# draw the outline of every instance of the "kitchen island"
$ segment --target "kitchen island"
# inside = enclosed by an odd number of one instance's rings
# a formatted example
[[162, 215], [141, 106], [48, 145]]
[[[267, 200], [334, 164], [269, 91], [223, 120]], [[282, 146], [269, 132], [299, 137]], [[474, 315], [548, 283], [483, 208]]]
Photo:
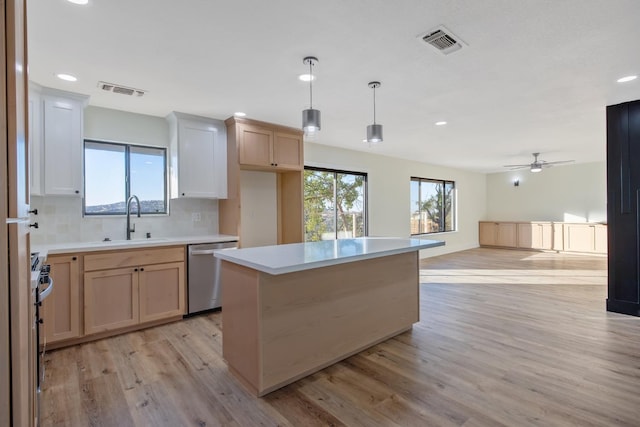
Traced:
[[262, 396], [411, 328], [419, 319], [419, 250], [445, 245], [441, 241], [399, 238], [360, 238], [216, 251], [215, 256], [222, 259], [223, 355], [232, 374], [256, 395]]

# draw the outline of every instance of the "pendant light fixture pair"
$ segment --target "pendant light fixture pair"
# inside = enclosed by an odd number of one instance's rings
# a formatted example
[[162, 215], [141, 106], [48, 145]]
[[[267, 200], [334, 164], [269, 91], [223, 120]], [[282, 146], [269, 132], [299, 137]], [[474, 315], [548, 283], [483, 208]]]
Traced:
[[[313, 71], [313, 66], [318, 63], [318, 58], [311, 56], [303, 58], [303, 63], [309, 66], [309, 74], [307, 77], [309, 82], [310, 96], [310, 105], [308, 109], [303, 110], [302, 115], [302, 125], [305, 135], [312, 135], [321, 129], [321, 114], [319, 110], [313, 108], [312, 99], [313, 101], [312, 82], [314, 80]], [[376, 123], [375, 90], [382, 84], [378, 81], [368, 82], [368, 86], [373, 89], [373, 124], [367, 126], [367, 138], [363, 141], [371, 144], [377, 144], [383, 141], [383, 130], [382, 125]]]

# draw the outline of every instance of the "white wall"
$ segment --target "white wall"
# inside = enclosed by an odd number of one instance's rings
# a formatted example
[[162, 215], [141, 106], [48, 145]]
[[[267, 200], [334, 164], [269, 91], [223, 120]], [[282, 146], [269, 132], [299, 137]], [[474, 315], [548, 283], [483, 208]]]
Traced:
[[312, 143], [305, 143], [305, 165], [346, 170], [358, 172], [366, 172], [368, 176], [368, 226], [369, 236], [408, 237], [410, 232], [410, 177], [414, 176], [418, 177], [451, 180], [455, 181], [457, 192], [457, 231], [453, 232], [424, 235], [422, 237], [431, 239], [444, 240], [447, 244], [443, 247], [422, 251], [420, 256], [425, 257], [458, 251], [478, 246], [478, 221], [486, 217], [486, 175], [383, 156], [371, 153], [348, 150]]
[[[487, 175], [487, 206], [485, 220], [544, 221], [593, 222], [606, 221], [606, 162], [601, 162], [559, 166], [544, 169], [539, 173], [532, 173], [527, 169]], [[513, 181], [519, 179], [519, 186], [515, 187]]]
[[[38, 221], [41, 228], [32, 230], [31, 239], [33, 244], [45, 244], [84, 241], [97, 241], [108, 237], [114, 241], [126, 238], [126, 221], [124, 217], [82, 217], [82, 199], [73, 197], [32, 196], [31, 206], [39, 210]], [[88, 106], [84, 111], [84, 138], [165, 147], [169, 146], [169, 126], [165, 118], [132, 113], [92, 106]], [[136, 232], [132, 235], [132, 239], [142, 239], [148, 231], [154, 237], [188, 236], [218, 233], [218, 207], [217, 200], [175, 199], [169, 201], [169, 215], [148, 216], [131, 218], [136, 227]], [[200, 213], [200, 221], [192, 221], [192, 213]], [[109, 171], [104, 171], [105, 180], [109, 178]]]

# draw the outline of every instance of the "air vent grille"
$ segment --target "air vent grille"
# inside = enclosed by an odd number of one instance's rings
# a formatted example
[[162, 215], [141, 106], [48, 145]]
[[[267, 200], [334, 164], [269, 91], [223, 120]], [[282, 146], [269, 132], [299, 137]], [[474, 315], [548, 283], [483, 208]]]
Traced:
[[451, 32], [442, 26], [422, 34], [418, 36], [418, 39], [436, 48], [440, 52], [444, 54], [448, 54], [456, 51], [462, 48], [464, 43], [456, 36]]
[[114, 84], [100, 81], [98, 83], [98, 87], [103, 90], [115, 93], [120, 94], [131, 96], [135, 96], [140, 97], [144, 95], [147, 91], [139, 89], [132, 88], [121, 85]]

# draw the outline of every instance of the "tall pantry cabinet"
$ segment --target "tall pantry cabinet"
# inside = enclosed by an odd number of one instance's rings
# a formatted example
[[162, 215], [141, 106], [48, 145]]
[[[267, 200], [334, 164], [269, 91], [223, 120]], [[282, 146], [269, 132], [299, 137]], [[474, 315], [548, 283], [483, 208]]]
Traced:
[[636, 316], [640, 316], [640, 234], [640, 167], [640, 100], [607, 107], [607, 210], [608, 232], [608, 289], [607, 310]]
[[274, 216], [275, 223], [276, 244], [298, 243], [303, 241], [303, 175], [304, 171], [303, 148], [303, 134], [301, 130], [249, 119], [231, 117], [225, 121], [227, 132], [227, 141], [228, 199], [219, 200], [219, 229], [222, 234], [239, 235], [239, 247], [248, 247], [250, 224], [243, 224], [243, 207], [248, 201], [243, 195], [249, 194], [252, 190], [242, 178], [244, 173], [255, 171], [265, 173], [266, 180], [273, 178], [275, 183], [274, 200], [265, 205], [265, 210], [271, 209], [268, 205], [273, 206], [276, 212], [263, 212], [267, 216]]

